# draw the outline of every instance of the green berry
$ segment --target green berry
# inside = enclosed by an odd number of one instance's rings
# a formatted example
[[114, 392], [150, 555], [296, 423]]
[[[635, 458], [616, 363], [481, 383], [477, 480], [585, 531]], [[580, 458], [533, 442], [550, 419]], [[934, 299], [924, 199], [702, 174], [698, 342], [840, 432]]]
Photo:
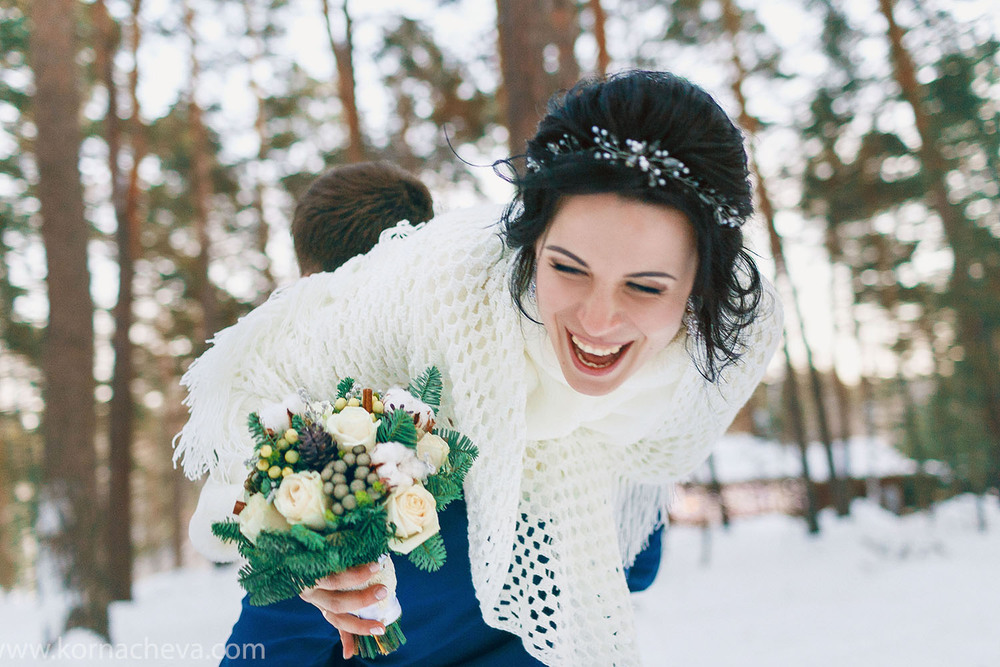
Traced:
[[357, 504], [356, 498], [352, 495], [346, 495], [341, 502], [345, 510], [352, 510], [356, 508]]
[[356, 456], [352, 452], [348, 452], [343, 454], [342, 461], [347, 466], [351, 466], [355, 465], [356, 461]]
[[327, 495], [333, 494], [335, 485], [331, 482], [328, 481], [323, 484], [323, 492]]
[[342, 460], [338, 460], [333, 462], [333, 469], [335, 473], [345, 473], [348, 467], [346, 463]]
[[366, 449], [364, 445], [357, 445], [353, 447], [352, 452], [357, 456], [358, 456], [365, 453]]
[[270, 467], [267, 472], [268, 472], [268, 476], [272, 479], [276, 479], [281, 476], [282, 472], [282, 468], [276, 465]]
[[269, 445], [264, 445], [260, 448], [259, 453], [260, 457], [265, 459], [270, 457], [273, 451], [272, 447]]
[[295, 464], [300, 460], [300, 456], [298, 452], [294, 450], [290, 450], [284, 453], [284, 457], [285, 461], [290, 464]]
[[366, 484], [364, 480], [356, 479], [351, 482], [349, 487], [352, 492], [356, 493], [356, 492], [365, 490]]
[[355, 479], [365, 479], [371, 470], [365, 466], [360, 466], [355, 469], [354, 474]]
[[357, 465], [362, 466], [370, 466], [371, 462], [370, 454], [366, 453], [362, 453], [357, 456], [356, 461]]
[[335, 515], [339, 516], [344, 514], [344, 506], [340, 503], [334, 503], [332, 507], [332, 511]]
[[348, 486], [344, 484], [339, 484], [334, 486], [333, 493], [333, 497], [338, 500], [342, 499], [347, 496], [351, 492]]
[[289, 444], [293, 444], [299, 441], [299, 437], [297, 431], [293, 429], [288, 429], [284, 434], [284, 438]]

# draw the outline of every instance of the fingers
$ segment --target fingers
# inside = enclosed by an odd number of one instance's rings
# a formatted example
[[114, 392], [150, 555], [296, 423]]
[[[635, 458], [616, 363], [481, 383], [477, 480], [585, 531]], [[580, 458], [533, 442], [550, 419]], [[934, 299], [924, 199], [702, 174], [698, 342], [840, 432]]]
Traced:
[[346, 633], [363, 636], [372, 635], [383, 635], [385, 632], [385, 626], [379, 622], [360, 618], [352, 614], [335, 614], [328, 612], [323, 612], [324, 619], [340, 631], [342, 635]]
[[357, 610], [374, 604], [388, 596], [388, 590], [384, 585], [379, 584], [358, 590], [329, 590], [314, 588], [303, 591], [300, 595], [303, 599], [324, 611], [336, 614], [352, 613]]
[[378, 563], [369, 563], [348, 569], [342, 572], [329, 575], [321, 579], [316, 582], [315, 588], [330, 590], [347, 590], [362, 587], [380, 568]]
[[353, 656], [355, 652], [355, 638], [353, 634], [342, 630], [340, 632], [340, 636], [342, 644], [343, 656], [344, 660], [350, 660]]

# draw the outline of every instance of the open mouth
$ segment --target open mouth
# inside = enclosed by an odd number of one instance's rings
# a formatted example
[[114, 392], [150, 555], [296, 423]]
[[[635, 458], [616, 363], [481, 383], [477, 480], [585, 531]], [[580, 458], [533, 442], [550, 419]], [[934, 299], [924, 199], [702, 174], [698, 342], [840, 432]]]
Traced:
[[570, 346], [577, 360], [585, 367], [596, 370], [608, 369], [616, 363], [630, 346], [632, 342], [624, 344], [607, 346], [598, 346], [586, 343], [573, 334], [569, 332]]

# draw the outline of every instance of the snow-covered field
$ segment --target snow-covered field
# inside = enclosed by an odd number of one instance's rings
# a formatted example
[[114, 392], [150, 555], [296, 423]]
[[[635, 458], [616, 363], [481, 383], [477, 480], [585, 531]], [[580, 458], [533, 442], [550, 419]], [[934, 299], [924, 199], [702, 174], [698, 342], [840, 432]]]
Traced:
[[[820, 537], [807, 537], [803, 521], [777, 515], [743, 520], [726, 530], [677, 527], [669, 531], [661, 573], [651, 590], [634, 596], [639, 618], [640, 642], [646, 666], [723, 667], [995, 667], [1000, 665], [1000, 506], [995, 497], [986, 500], [989, 531], [976, 531], [973, 498], [961, 497], [938, 507], [932, 516], [916, 515], [899, 519], [863, 502], [854, 503], [852, 517], [843, 521], [824, 514]], [[52, 647], [47, 659], [43, 654], [43, 612], [32, 596], [22, 593], [0, 594], [0, 665], [216, 665], [239, 607], [240, 592], [232, 568], [213, 569], [206, 567], [148, 576], [137, 583], [135, 602], [117, 604], [111, 609], [113, 645], [101, 645], [84, 633], [73, 633]]]

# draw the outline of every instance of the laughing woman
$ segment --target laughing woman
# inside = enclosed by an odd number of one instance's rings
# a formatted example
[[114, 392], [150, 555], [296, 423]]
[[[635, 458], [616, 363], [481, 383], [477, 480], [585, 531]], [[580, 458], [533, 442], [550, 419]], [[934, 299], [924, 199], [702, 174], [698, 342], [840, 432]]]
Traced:
[[[701, 463], [760, 380], [781, 334], [781, 307], [744, 247], [741, 226], [753, 212], [742, 135], [708, 93], [667, 73], [637, 71], [579, 85], [552, 102], [514, 180], [518, 194], [505, 211], [459, 212], [384, 237], [373, 251], [332, 273], [302, 279], [222, 333], [185, 376], [192, 416], [176, 447], [188, 473], [238, 483], [251, 446], [244, 419], [262, 403], [303, 388], [312, 396], [335, 395], [337, 379], [350, 375], [370, 386], [389, 386], [435, 364], [444, 372], [443, 418], [476, 441], [481, 455], [467, 477], [464, 502], [443, 512], [441, 533], [448, 547], [447, 580], [397, 564], [398, 592], [409, 642], [373, 664], [571, 665], [638, 665], [626, 573], [660, 519], [672, 483]], [[378, 600], [385, 587], [365, 584], [371, 572], [366, 566], [328, 577], [302, 595], [338, 631], [350, 656], [354, 635], [379, 634], [384, 626], [351, 613]], [[246, 629], [242, 641], [283, 633], [280, 652], [266, 655], [275, 664], [324, 664], [323, 650], [307, 656], [293, 622]]]

